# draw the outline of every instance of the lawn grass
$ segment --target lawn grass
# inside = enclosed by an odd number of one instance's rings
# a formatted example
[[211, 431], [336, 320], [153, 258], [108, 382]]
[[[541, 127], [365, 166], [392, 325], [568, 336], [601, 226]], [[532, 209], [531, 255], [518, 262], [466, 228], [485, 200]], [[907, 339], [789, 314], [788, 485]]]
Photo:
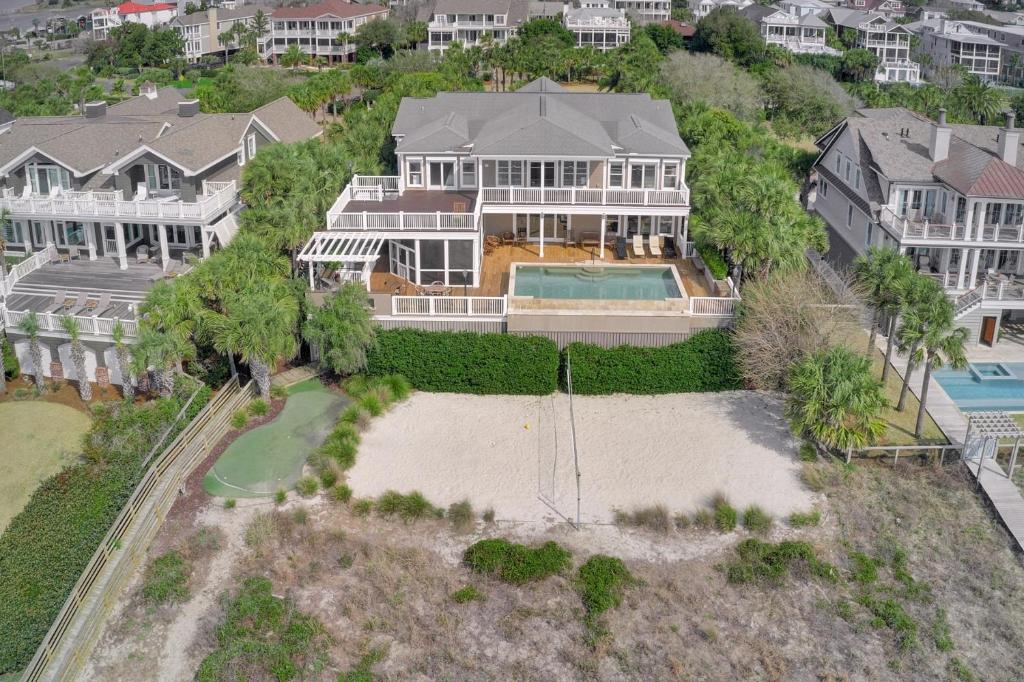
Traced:
[[0, 533], [12, 518], [20, 512], [40, 482], [54, 474], [73, 461], [80, 451], [81, 440], [91, 423], [90, 418], [82, 412], [63, 405], [33, 400], [29, 401], [0, 403], [0, 432], [3, 436], [3, 455], [0, 459]]

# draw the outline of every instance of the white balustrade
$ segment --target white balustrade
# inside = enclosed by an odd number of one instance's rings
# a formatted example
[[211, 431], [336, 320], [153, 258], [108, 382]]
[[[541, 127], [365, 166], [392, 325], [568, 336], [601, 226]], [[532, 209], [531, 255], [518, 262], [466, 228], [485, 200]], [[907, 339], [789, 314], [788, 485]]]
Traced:
[[[94, 336], [112, 336], [114, 327], [117, 321], [115, 318], [84, 316], [74, 316], [82, 334]], [[64, 328], [61, 322], [62, 315], [51, 313], [37, 313], [36, 316], [40, 330], [64, 333]], [[11, 329], [18, 329], [30, 311], [14, 311], [3, 309], [3, 315], [4, 327]], [[121, 324], [125, 338], [133, 338], [138, 336], [138, 324], [136, 320], [121, 319]]]
[[329, 215], [329, 229], [340, 230], [407, 231], [476, 230], [476, 221], [474, 213], [447, 213], [443, 212], [425, 213], [408, 213], [404, 212], [392, 213], [359, 212], [357, 213], [337, 213]]
[[503, 317], [507, 311], [507, 297], [441, 296], [393, 296], [392, 301], [392, 315], [428, 316], [487, 317]]
[[690, 305], [690, 314], [697, 316], [733, 316], [735, 313], [735, 307], [740, 299], [736, 298], [706, 297], [690, 297], [689, 301]]
[[481, 190], [480, 196], [483, 203], [514, 204], [597, 205], [662, 206], [684, 205], [688, 203], [688, 190], [627, 189], [609, 188], [538, 188], [516, 187], [486, 187]]

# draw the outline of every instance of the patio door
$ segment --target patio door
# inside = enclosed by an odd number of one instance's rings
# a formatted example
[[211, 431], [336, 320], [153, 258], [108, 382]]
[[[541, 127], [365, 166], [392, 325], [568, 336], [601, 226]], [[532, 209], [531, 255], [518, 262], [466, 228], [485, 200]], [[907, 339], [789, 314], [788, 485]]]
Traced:
[[416, 272], [415, 249], [398, 241], [391, 241], [389, 250], [390, 268], [391, 273], [414, 283], [416, 282]]
[[455, 178], [455, 164], [453, 160], [452, 162], [429, 162], [428, 167], [428, 187], [431, 189], [454, 189], [456, 185]]
[[998, 319], [996, 316], [984, 316], [982, 322], [980, 338], [980, 342], [990, 347], [994, 346]]
[[531, 161], [529, 164], [529, 186], [534, 188], [545, 187], [552, 187], [556, 186], [555, 171], [555, 162], [551, 161]]

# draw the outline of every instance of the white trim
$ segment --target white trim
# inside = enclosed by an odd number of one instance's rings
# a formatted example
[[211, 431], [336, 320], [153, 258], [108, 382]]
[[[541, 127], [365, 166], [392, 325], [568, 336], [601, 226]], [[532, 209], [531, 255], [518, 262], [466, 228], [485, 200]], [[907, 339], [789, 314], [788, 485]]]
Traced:
[[182, 171], [184, 175], [188, 176], [197, 174], [178, 162], [157, 151], [146, 145], [142, 145], [126, 155], [102, 169], [104, 174], [116, 174], [118, 171], [147, 153], [151, 154]]
[[239, 139], [239, 143], [242, 143], [246, 136], [249, 132], [249, 128], [255, 123], [259, 126], [266, 136], [276, 142], [281, 142], [280, 138], [261, 120], [253, 113], [251, 117]]
[[64, 162], [52, 155], [39, 149], [38, 147], [32, 146], [1, 167], [0, 168], [0, 174], [6, 176], [13, 170], [24, 163], [35, 154], [41, 155], [47, 158], [71, 172], [76, 177], [82, 177], [102, 168], [102, 165], [96, 168], [79, 172], [72, 166]]

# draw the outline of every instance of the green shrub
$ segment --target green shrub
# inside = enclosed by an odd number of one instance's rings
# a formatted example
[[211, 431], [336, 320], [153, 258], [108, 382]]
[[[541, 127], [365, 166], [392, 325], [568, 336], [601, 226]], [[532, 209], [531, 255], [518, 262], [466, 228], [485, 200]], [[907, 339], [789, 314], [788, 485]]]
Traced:
[[738, 559], [725, 565], [725, 569], [728, 581], [735, 584], [758, 583], [773, 585], [781, 584], [794, 568], [803, 566], [811, 576], [831, 582], [837, 582], [839, 577], [838, 570], [832, 565], [819, 559], [811, 544], [800, 541], [784, 541], [776, 544], [766, 543], [754, 538], [749, 538], [740, 542], [736, 548]]
[[[730, 332], [713, 329], [698, 332], [682, 342], [659, 348], [624, 346], [607, 349], [594, 345], [578, 343], [571, 344], [563, 351], [571, 359], [574, 393], [582, 395], [603, 395], [615, 393], [654, 394], [689, 392], [705, 392], [738, 389], [741, 384], [735, 349]], [[562, 379], [563, 387], [565, 382], [563, 362]]]
[[272, 399], [277, 400], [286, 398], [288, 395], [288, 391], [286, 387], [281, 385], [273, 384], [270, 390], [270, 394]]
[[954, 645], [951, 634], [951, 629], [948, 621], [946, 611], [940, 607], [936, 611], [936, 617], [933, 626], [933, 639], [937, 650], [943, 652], [953, 651]]
[[331, 488], [329, 492], [331, 499], [341, 503], [348, 503], [352, 497], [352, 490], [348, 485], [341, 483], [342, 484], [337, 484]]
[[715, 280], [724, 280], [728, 275], [728, 267], [721, 253], [713, 246], [701, 243], [696, 244], [697, 252]]
[[519, 584], [542, 579], [566, 570], [571, 565], [571, 553], [554, 542], [549, 541], [536, 548], [513, 543], [500, 538], [479, 541], [470, 546], [464, 553], [464, 560], [470, 568], [476, 572], [494, 575], [504, 581], [514, 584]]
[[178, 376], [171, 396], [140, 404], [119, 402], [105, 404], [95, 409], [93, 425], [83, 441], [83, 459], [42, 482], [21, 512], [10, 521], [0, 540], [0, 674], [25, 668], [94, 552], [146, 470], [143, 462], [157, 442], [170, 443], [209, 400], [210, 390], [202, 386], [180, 420], [175, 420], [197, 386], [190, 378]]
[[295, 488], [299, 495], [306, 498], [311, 497], [316, 494], [319, 488], [318, 480], [314, 477], [310, 476], [304, 476], [297, 481]]
[[339, 418], [339, 424], [349, 424], [354, 426], [359, 422], [362, 409], [358, 404], [353, 403], [349, 405], [341, 414]]
[[[298, 610], [291, 601], [273, 596], [271, 580], [260, 577], [252, 577], [245, 580], [237, 596], [227, 604], [225, 620], [216, 630], [217, 648], [204, 658], [197, 673], [199, 682], [212, 682], [229, 679], [273, 679], [281, 680], [306, 679], [312, 677], [326, 665], [330, 639], [324, 627], [317, 619]], [[245, 671], [241, 678], [238, 671]]]
[[224, 504], [224, 509], [234, 509], [237, 503], [235, 498], [226, 498]]
[[673, 527], [672, 518], [667, 508], [661, 504], [648, 507], [635, 508], [631, 511], [615, 510], [614, 515], [615, 524], [626, 526], [646, 528], [661, 533], [666, 533]]
[[397, 515], [405, 521], [419, 520], [427, 517], [436, 515], [437, 510], [420, 492], [414, 491], [405, 495], [389, 489], [379, 497], [375, 506], [377, 512], [384, 516], [390, 516]]
[[[361, 439], [356, 429], [352, 424], [343, 421], [338, 423], [333, 432], [318, 449], [317, 454], [333, 460], [341, 470], [347, 470], [355, 464], [358, 447]], [[322, 464], [319, 468], [323, 468]]]
[[367, 653], [362, 656], [357, 664], [348, 671], [340, 673], [338, 677], [338, 682], [373, 682], [375, 678], [373, 677], [372, 670], [373, 666], [384, 659], [387, 655], [389, 650], [387, 646], [384, 646], [370, 649]]
[[878, 600], [867, 594], [862, 594], [856, 600], [874, 615], [877, 624], [887, 626], [895, 632], [897, 637], [899, 648], [904, 651], [917, 647], [917, 634], [918, 628], [917, 624], [898, 602], [892, 599]]
[[249, 417], [247, 413], [244, 409], [240, 409], [233, 414], [231, 420], [231, 426], [236, 429], [244, 428], [248, 422]]
[[804, 441], [799, 448], [799, 460], [806, 462], [812, 462], [817, 461], [818, 455], [816, 447], [811, 443]]
[[359, 399], [359, 406], [372, 416], [380, 416], [385, 411], [385, 403], [381, 400], [380, 396], [372, 392], [368, 392]]
[[393, 329], [378, 331], [376, 346], [368, 352], [368, 374], [378, 376], [399, 374], [405, 377], [413, 388], [426, 391], [483, 394], [512, 394], [545, 395], [556, 391], [559, 359], [556, 343], [543, 337], [463, 332], [431, 332], [412, 329]]
[[851, 552], [849, 556], [852, 565], [851, 576], [854, 581], [862, 585], [869, 585], [877, 582], [879, 562], [864, 553], [858, 552]]
[[771, 529], [773, 523], [772, 519], [763, 509], [756, 505], [751, 505], [744, 511], [743, 518], [743, 525], [748, 531], [764, 535]]
[[600, 625], [600, 619], [603, 613], [620, 605], [624, 588], [636, 581], [622, 561], [617, 558], [598, 554], [592, 556], [580, 567], [576, 583], [586, 610], [586, 624], [593, 635], [597, 635], [604, 630]]
[[190, 566], [178, 551], [171, 551], [156, 558], [146, 570], [142, 591], [144, 598], [153, 603], [158, 604], [184, 602], [188, 596], [188, 589], [187, 584], [190, 571]]
[[790, 525], [795, 528], [801, 527], [816, 526], [820, 523], [821, 515], [820, 511], [816, 509], [809, 512], [795, 512], [790, 515], [789, 520]]
[[287, 491], [283, 489], [278, 489], [275, 493], [274, 498], [275, 504], [279, 505], [284, 503], [287, 498]]
[[323, 467], [317, 467], [317, 472], [323, 488], [327, 490], [334, 486], [339, 477], [338, 471], [336, 467], [332, 466], [333, 462], [328, 461]]
[[476, 516], [468, 499], [463, 501], [451, 504], [448, 510], [447, 515], [457, 533], [470, 533], [475, 527], [476, 521]]
[[0, 357], [2, 357], [3, 369], [8, 379], [17, 379], [20, 375], [20, 365], [12, 345], [8, 339], [4, 338], [0, 340]]
[[693, 523], [697, 528], [704, 530], [711, 530], [714, 526], [714, 515], [711, 510], [705, 509], [700, 509], [694, 514]]
[[360, 499], [355, 501], [352, 506], [352, 511], [355, 516], [368, 516], [374, 507], [374, 501], [368, 498], [366, 499]]
[[387, 388], [391, 396], [392, 402], [399, 402], [407, 399], [411, 392], [412, 388], [411, 384], [404, 376], [398, 375], [388, 375], [380, 378], [382, 385]]
[[451, 599], [458, 604], [463, 604], [472, 601], [484, 600], [485, 596], [474, 585], [468, 585], [451, 593]]
[[354, 375], [345, 380], [343, 386], [344, 390], [353, 400], [357, 400], [365, 394], [370, 389], [370, 381], [366, 375]]
[[268, 411], [268, 404], [262, 398], [256, 398], [248, 405], [248, 411], [251, 416], [258, 417], [266, 415]]
[[714, 519], [714, 527], [721, 532], [730, 532], [734, 530], [737, 524], [738, 518], [738, 514], [736, 510], [722, 494], [716, 494], [712, 500], [712, 504]]
[[948, 669], [955, 680], [962, 682], [976, 682], [977, 678], [969, 668], [958, 657], [954, 657], [949, 660]]

